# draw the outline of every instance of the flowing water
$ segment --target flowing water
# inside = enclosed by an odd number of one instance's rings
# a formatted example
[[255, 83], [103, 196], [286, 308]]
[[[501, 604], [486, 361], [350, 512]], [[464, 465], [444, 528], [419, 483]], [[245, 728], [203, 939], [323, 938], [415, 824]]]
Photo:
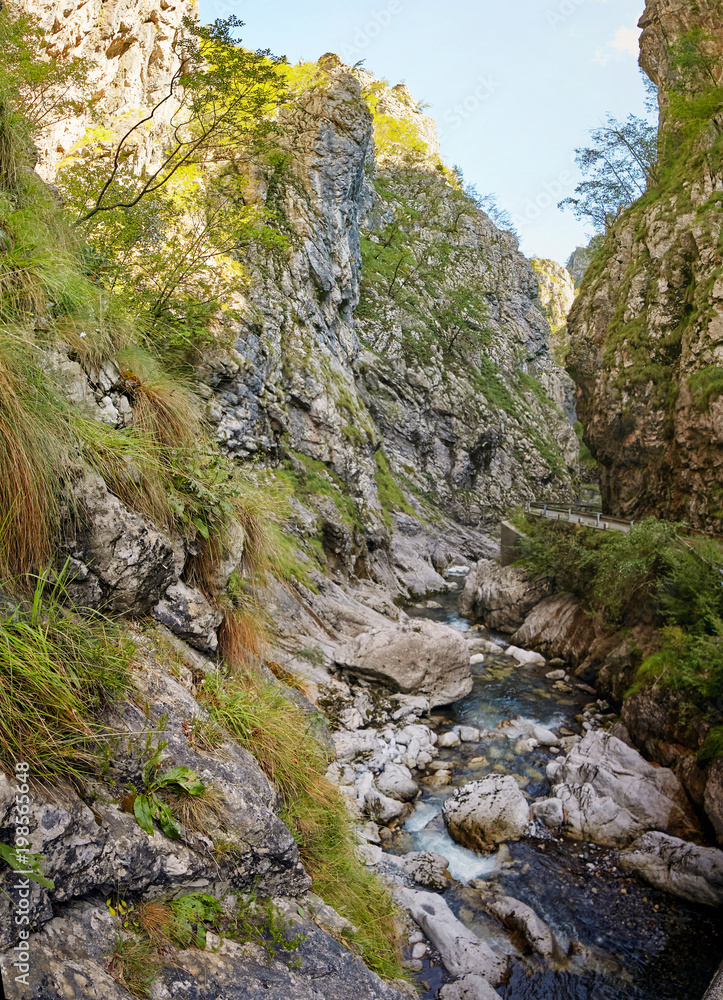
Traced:
[[[594, 696], [573, 686], [571, 692], [554, 692], [544, 669], [516, 665], [507, 656], [491, 654], [480, 667], [473, 667], [475, 686], [469, 697], [433, 715], [433, 724], [439, 733], [461, 723], [489, 731], [479, 743], [440, 750], [439, 760], [447, 760], [453, 770], [449, 785], [438, 789], [422, 784], [423, 792], [401, 838], [397, 850], [433, 850], [447, 857], [454, 881], [444, 896], [460, 920], [495, 947], [511, 955], [511, 976], [498, 992], [509, 1000], [701, 1000], [723, 953], [723, 922], [718, 911], [686, 904], [618, 871], [616, 851], [579, 841], [560, 839], [547, 832], [501, 848], [496, 854], [482, 855], [459, 846], [448, 836], [441, 815], [442, 802], [460, 785], [492, 773], [510, 773], [533, 799], [549, 794], [545, 765], [561, 751], [542, 748], [522, 753], [518, 742], [495, 728], [506, 720], [526, 718], [557, 732], [581, 733], [575, 717]], [[549, 925], [558, 942], [560, 958], [552, 964], [522, 954], [497, 922], [485, 914], [478, 891], [467, 884], [476, 878], [494, 882], [505, 893], [531, 906]], [[474, 626], [457, 612], [457, 595], [439, 595], [440, 609], [407, 608], [408, 614], [444, 622], [466, 633]], [[444, 980], [442, 970], [426, 962], [422, 978], [425, 998], [433, 998]], [[501, 655], [507, 643], [501, 636], [483, 635], [499, 643]]]

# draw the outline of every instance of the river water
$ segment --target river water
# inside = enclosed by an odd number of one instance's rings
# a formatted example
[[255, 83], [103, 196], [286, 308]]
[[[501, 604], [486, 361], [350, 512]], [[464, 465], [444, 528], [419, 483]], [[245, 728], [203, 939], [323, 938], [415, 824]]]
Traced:
[[[517, 742], [495, 727], [519, 716], [556, 731], [581, 733], [581, 726], [574, 718], [595, 696], [572, 685], [572, 692], [555, 692], [545, 674], [550, 668], [521, 666], [502, 654], [508, 640], [490, 633], [480, 634], [500, 644], [500, 655], [486, 655], [484, 665], [473, 667], [475, 686], [468, 698], [435, 713], [432, 724], [439, 734], [460, 723], [488, 731], [479, 743], [440, 750], [440, 759], [449, 761], [453, 771], [449, 785], [439, 789], [422, 784], [423, 792], [400, 840], [398, 850], [434, 850], [448, 858], [453, 881], [444, 897], [460, 919], [486, 941], [511, 955], [511, 976], [498, 990], [504, 1000], [701, 1000], [723, 954], [723, 922], [719, 911], [687, 904], [619, 871], [616, 851], [587, 843], [557, 838], [547, 831], [502, 848], [496, 854], [482, 855], [459, 846], [448, 835], [441, 818], [442, 803], [458, 786], [492, 773], [510, 773], [533, 799], [550, 793], [544, 767], [561, 751], [538, 748], [532, 752], [516, 753]], [[485, 914], [478, 892], [468, 882], [477, 879], [495, 883], [503, 892], [531, 906], [546, 921], [558, 941], [560, 958], [551, 964], [522, 953], [496, 921]], [[467, 634], [474, 624], [457, 612], [457, 594], [437, 595], [439, 609], [406, 608], [409, 615], [442, 621]], [[421, 978], [424, 998], [434, 998], [443, 980], [443, 970], [426, 961]]]

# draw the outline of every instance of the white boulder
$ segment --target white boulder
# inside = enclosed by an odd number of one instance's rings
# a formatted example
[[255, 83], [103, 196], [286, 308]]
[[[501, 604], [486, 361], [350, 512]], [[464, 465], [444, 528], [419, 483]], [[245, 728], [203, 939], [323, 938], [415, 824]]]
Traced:
[[467, 644], [461, 633], [446, 625], [421, 619], [404, 625], [391, 625], [372, 629], [357, 636], [338, 648], [335, 655], [337, 664], [353, 674], [396, 685], [402, 694], [412, 694], [425, 697], [431, 706], [448, 704], [469, 694], [473, 685]]
[[443, 805], [443, 817], [450, 835], [458, 842], [469, 848], [486, 853], [493, 851], [501, 843], [511, 840], [518, 840], [525, 834], [529, 821], [529, 805], [513, 776], [493, 774], [477, 782], [469, 783], [458, 789]]
[[554, 783], [553, 795], [560, 799], [566, 811], [566, 831], [575, 837], [613, 846], [626, 846], [647, 830], [658, 830], [688, 839], [700, 834], [700, 828], [681, 783], [671, 770], [651, 765], [633, 748], [606, 732], [597, 730], [588, 732], [582, 741], [571, 749], [564, 761], [548, 764], [547, 777]]
[[620, 865], [624, 870], [637, 873], [654, 886], [690, 902], [718, 907], [723, 906], [723, 851], [713, 848], [703, 847], [657, 831], [645, 833], [620, 855]]
[[494, 985], [500, 983], [506, 970], [506, 961], [459, 921], [443, 898], [435, 893], [399, 888], [394, 890], [394, 895], [399, 904], [409, 911], [412, 917], [439, 952], [446, 968], [456, 978], [474, 975], [479, 976]]

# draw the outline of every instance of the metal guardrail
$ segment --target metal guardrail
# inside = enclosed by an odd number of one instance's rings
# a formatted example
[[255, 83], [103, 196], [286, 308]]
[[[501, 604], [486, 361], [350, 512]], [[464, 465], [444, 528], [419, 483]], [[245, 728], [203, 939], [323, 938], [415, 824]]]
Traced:
[[569, 505], [557, 503], [536, 503], [528, 502], [525, 507], [525, 512], [529, 515], [573, 524], [577, 524], [599, 530], [616, 530], [626, 533], [635, 525], [634, 521], [615, 518], [603, 513], [599, 505], [588, 503], [581, 503]]

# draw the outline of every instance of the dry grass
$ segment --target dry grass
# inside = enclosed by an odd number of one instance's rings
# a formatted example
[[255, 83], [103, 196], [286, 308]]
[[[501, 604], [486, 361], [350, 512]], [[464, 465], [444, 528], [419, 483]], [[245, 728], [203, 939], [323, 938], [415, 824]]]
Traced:
[[162, 797], [169, 805], [175, 818], [179, 821], [188, 829], [198, 833], [208, 833], [209, 827], [209, 821], [222, 825], [227, 821], [224, 796], [218, 788], [210, 784], [202, 794], [198, 795], [176, 794], [169, 792], [164, 792]]
[[156, 949], [162, 950], [168, 945], [170, 929], [174, 921], [174, 914], [168, 902], [164, 900], [159, 899], [139, 903], [135, 908], [134, 914], [141, 929]]
[[63, 488], [69, 471], [69, 423], [63, 407], [51, 393], [42, 373], [12, 335], [0, 336], [0, 575], [5, 579], [36, 574], [48, 563], [58, 522], [58, 491]]
[[151, 434], [163, 448], [186, 448], [195, 446], [204, 435], [204, 430], [199, 401], [188, 383], [165, 372], [159, 363], [147, 352], [137, 346], [128, 348], [118, 354], [117, 361], [122, 373], [124, 384], [133, 408], [134, 425], [137, 430]]
[[224, 659], [234, 671], [244, 673], [250, 668], [258, 664], [266, 649], [269, 636], [267, 623], [268, 617], [257, 602], [253, 601], [241, 608], [233, 608], [227, 612], [218, 634], [220, 650]]

